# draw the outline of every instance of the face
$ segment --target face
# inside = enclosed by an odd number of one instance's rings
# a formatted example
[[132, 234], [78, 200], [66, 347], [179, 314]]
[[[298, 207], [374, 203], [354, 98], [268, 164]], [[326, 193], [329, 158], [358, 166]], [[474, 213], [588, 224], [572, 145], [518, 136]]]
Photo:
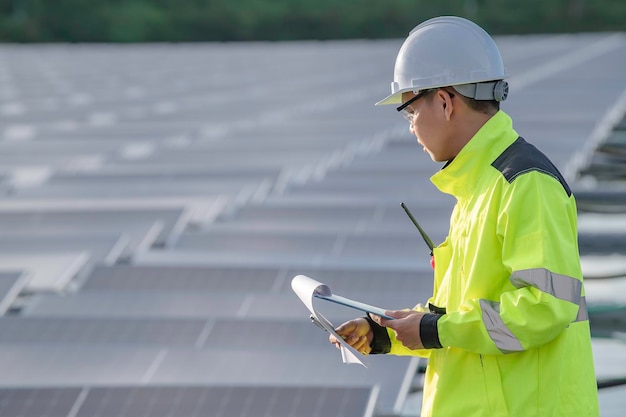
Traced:
[[[443, 162], [453, 158], [454, 156], [448, 146], [449, 124], [446, 115], [446, 92], [443, 90], [435, 90], [419, 98], [404, 109], [412, 115], [410, 123], [410, 130], [417, 138], [418, 143], [423, 147], [424, 152], [428, 153], [433, 161], [438, 162]], [[415, 97], [415, 93], [410, 92], [402, 94], [402, 102], [405, 103], [409, 100]]]

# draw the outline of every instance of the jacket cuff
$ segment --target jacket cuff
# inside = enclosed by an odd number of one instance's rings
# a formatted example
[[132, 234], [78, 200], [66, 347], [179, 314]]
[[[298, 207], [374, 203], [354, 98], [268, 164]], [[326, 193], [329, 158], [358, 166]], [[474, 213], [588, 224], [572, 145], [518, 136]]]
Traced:
[[373, 338], [370, 344], [371, 351], [370, 354], [384, 354], [388, 353], [391, 349], [391, 342], [386, 328], [377, 324], [368, 316], [363, 317], [368, 321], [371, 327], [373, 334]]
[[442, 315], [438, 314], [428, 313], [423, 316], [420, 322], [420, 338], [423, 345], [425, 349], [431, 349], [442, 348], [439, 338], [437, 324]]

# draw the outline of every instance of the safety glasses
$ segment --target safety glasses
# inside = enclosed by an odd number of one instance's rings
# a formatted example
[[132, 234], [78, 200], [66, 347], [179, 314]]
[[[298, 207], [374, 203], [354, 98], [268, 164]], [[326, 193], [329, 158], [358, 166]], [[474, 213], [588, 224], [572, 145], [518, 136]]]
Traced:
[[427, 89], [421, 91], [416, 95], [398, 107], [397, 106], [397, 111], [401, 113], [404, 118], [411, 123], [413, 121], [414, 113], [407, 110], [408, 105], [409, 106], [432, 91], [436, 91], [433, 89]]
[[[432, 89], [428, 89], [420, 91], [419, 93], [398, 107], [397, 106], [397, 111], [401, 113], [404, 118], [411, 123], [413, 123], [414, 113], [407, 110], [407, 106], [408, 107], [419, 99], [425, 96], [431, 92], [438, 90], [436, 87]], [[454, 94], [448, 92], [450, 98], [454, 98]]]

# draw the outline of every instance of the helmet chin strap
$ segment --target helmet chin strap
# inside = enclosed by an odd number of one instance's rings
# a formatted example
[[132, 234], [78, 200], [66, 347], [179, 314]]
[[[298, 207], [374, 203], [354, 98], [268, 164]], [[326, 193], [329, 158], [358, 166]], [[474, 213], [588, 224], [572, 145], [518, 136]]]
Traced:
[[466, 97], [478, 100], [494, 100], [500, 102], [506, 100], [509, 91], [509, 87], [507, 82], [503, 80], [499, 80], [495, 81], [465, 84], [452, 86], [458, 93]]

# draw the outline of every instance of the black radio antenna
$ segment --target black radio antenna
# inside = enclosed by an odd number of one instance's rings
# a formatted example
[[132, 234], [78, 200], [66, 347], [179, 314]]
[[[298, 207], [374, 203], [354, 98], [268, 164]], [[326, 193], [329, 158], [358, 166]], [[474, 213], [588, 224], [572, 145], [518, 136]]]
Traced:
[[427, 234], [422, 228], [411, 213], [410, 211], [404, 202], [400, 204], [402, 208], [403, 208], [410, 219], [417, 228], [423, 239], [426, 244], [430, 250], [430, 255], [432, 256], [433, 254], [434, 244], [430, 238]]

